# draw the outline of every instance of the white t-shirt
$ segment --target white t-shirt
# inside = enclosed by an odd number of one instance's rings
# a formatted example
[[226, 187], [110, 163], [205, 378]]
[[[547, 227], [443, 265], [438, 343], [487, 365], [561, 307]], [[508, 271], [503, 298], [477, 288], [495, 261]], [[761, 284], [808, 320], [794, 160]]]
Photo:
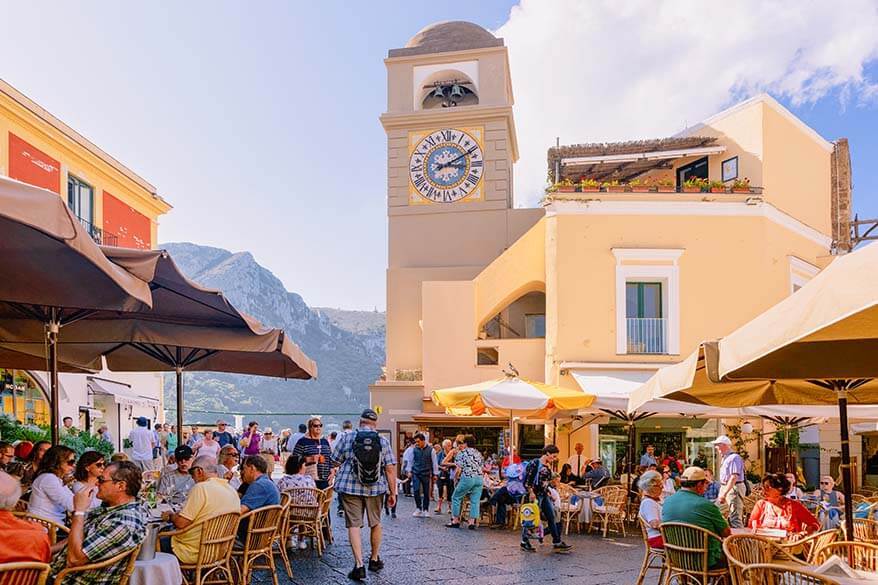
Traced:
[[676, 488], [674, 480], [672, 478], [668, 478], [663, 481], [662, 498], [667, 497], [672, 495], [676, 492]]
[[144, 427], [138, 426], [129, 432], [129, 439], [132, 443], [132, 455], [134, 460], [149, 461], [153, 460], [153, 453], [154, 437], [153, 432]]
[[193, 450], [197, 451], [197, 456], [209, 456], [216, 460], [221, 448], [218, 441], [214, 440], [208, 443], [201, 439], [193, 448]]
[[[639, 516], [648, 524], [654, 521], [661, 521], [662, 510], [662, 506], [660, 502], [648, 497], [644, 496], [641, 501], [639, 509]], [[649, 538], [660, 536], [661, 534], [660, 530], [650, 527], [646, 530]]]
[[583, 454], [581, 455], [574, 454], [566, 461], [571, 467], [571, 472], [579, 477], [583, 477], [587, 471], [586, 466], [589, 464], [590, 458]]

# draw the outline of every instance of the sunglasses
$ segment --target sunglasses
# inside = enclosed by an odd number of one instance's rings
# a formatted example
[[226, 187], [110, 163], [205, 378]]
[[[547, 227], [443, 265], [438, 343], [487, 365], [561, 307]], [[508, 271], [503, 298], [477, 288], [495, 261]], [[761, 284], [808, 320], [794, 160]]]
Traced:
[[112, 478], [108, 479], [102, 478], [104, 477], [98, 477], [97, 480], [98, 484], [103, 484], [109, 482], [116, 482], [121, 481]]
[[67, 464], [72, 466], [76, 464], [76, 459], [74, 458], [72, 458], [66, 461]]
[[323, 424], [312, 424], [311, 427], [323, 427]]
[[825, 482], [821, 481], [820, 484], [821, 485], [830, 485], [830, 482]]
[[93, 464], [94, 465], [97, 467], [104, 468], [106, 464], [102, 461], [98, 461]]
[[188, 472], [190, 476], [194, 476], [196, 470], [200, 470], [203, 468], [199, 467], [191, 467]]

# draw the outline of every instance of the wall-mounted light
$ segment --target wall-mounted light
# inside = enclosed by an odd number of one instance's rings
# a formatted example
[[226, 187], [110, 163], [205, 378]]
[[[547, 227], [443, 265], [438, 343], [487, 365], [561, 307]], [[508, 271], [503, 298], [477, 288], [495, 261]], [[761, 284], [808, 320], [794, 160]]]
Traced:
[[753, 432], [753, 425], [749, 421], [745, 421], [742, 425], [741, 429], [744, 434], [748, 434]]

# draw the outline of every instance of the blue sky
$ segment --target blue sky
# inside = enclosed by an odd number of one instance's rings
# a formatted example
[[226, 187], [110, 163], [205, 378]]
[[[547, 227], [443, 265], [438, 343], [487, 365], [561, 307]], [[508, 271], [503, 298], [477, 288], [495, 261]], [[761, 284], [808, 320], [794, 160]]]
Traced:
[[[384, 59], [389, 48], [400, 47], [424, 25], [441, 20], [469, 20], [501, 33], [510, 49], [524, 181], [517, 176], [517, 205], [530, 205], [539, 189], [525, 169], [544, 169], [545, 151], [557, 134], [567, 143], [669, 134], [731, 103], [737, 95], [767, 89], [828, 140], [844, 135], [852, 141], [856, 208], [860, 215], [878, 217], [878, 132], [876, 39], [869, 40], [870, 15], [834, 23], [817, 10], [801, 19], [801, 29], [762, 32], [754, 23], [754, 35], [765, 34], [757, 59], [772, 67], [746, 65], [729, 82], [698, 83], [675, 99], [655, 99], [645, 108], [651, 115], [646, 121], [601, 108], [626, 101], [613, 92], [645, 77], [628, 67], [643, 61], [623, 46], [584, 62], [576, 51], [596, 51], [583, 31], [597, 26], [596, 40], [615, 18], [632, 18], [624, 29], [647, 44], [664, 18], [677, 18], [666, 10], [652, 19], [617, 10], [618, 3], [525, 0], [520, 7], [510, 1], [447, 3], [405, 1], [360, 3], [250, 2], [17, 2], [6, 5], [0, 27], [1, 77], [156, 185], [176, 209], [160, 221], [161, 241], [188, 241], [240, 251], [247, 250], [311, 305], [369, 309], [384, 307], [386, 252], [385, 136], [378, 120], [386, 101]], [[675, 47], [672, 58], [696, 68], [701, 61], [719, 62], [706, 50], [712, 40], [695, 39]], [[570, 58], [573, 64], [549, 84], [541, 77]], [[612, 88], [592, 89], [619, 70], [625, 74]], [[548, 108], [559, 114], [557, 123], [543, 117]], [[679, 67], [668, 67], [667, 79], [679, 74]], [[639, 94], [632, 88], [628, 99], [637, 104]], [[565, 25], [579, 27], [561, 37]], [[568, 54], [555, 53], [559, 46], [571, 48]], [[654, 10], [652, 3], [642, 2], [641, 10]]]

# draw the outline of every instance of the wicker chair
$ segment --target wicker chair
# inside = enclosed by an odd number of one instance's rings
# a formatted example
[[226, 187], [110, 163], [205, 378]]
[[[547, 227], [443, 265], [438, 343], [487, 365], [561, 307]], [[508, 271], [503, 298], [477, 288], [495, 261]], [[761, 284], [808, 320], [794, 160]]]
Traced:
[[771, 563], [777, 558], [795, 565], [807, 566], [804, 562], [798, 560], [774, 542], [766, 538], [754, 535], [745, 534], [743, 535], [732, 535], [723, 540], [723, 550], [728, 560], [731, 579], [733, 585], [744, 585], [748, 582], [744, 579], [743, 570], [749, 565]]
[[868, 503], [867, 496], [860, 494], [856, 493], [851, 495], [851, 500], [854, 508], [856, 508], [859, 504], [864, 503]]
[[287, 521], [289, 508], [292, 498], [288, 492], [281, 492], [280, 497], [280, 503], [282, 510], [273, 542], [273, 546], [277, 547], [277, 554], [279, 554], [290, 579], [293, 577], [292, 570], [287, 549], [287, 541], [289, 538], [289, 532], [287, 529]]
[[20, 519], [35, 523], [44, 527], [48, 534], [51, 546], [57, 543], [59, 532], [61, 535], [61, 539], [66, 538], [69, 532], [68, 528], [53, 521], [42, 517], [24, 512], [16, 511], [12, 514]]
[[854, 541], [860, 541], [874, 544], [878, 544], [878, 522], [870, 519], [855, 518], [853, 521], [854, 537]]
[[665, 522], [660, 528], [663, 536], [668, 573], [665, 583], [670, 583], [675, 576], [678, 583], [705, 585], [729, 584], [730, 575], [727, 567], [710, 569], [708, 565], [709, 549], [709, 543], [711, 539], [722, 541], [717, 535], [703, 528], [685, 523]]
[[594, 491], [603, 498], [604, 502], [602, 507], [593, 506], [591, 518], [589, 525], [588, 532], [591, 532], [596, 519], [601, 523], [603, 537], [606, 537], [609, 528], [611, 524], [616, 526], [623, 536], [626, 536], [625, 525], [625, 506], [627, 495], [626, 487], [620, 486], [607, 486]]
[[747, 526], [749, 523], [749, 517], [753, 510], [755, 505], [759, 498], [752, 496], [743, 496], [743, 502], [742, 521], [744, 526]]
[[315, 488], [294, 488], [287, 491], [290, 497], [290, 502], [285, 520], [284, 537], [284, 546], [288, 537], [296, 533], [299, 538], [311, 537], [312, 548], [316, 548], [318, 555], [322, 555], [321, 520], [320, 514], [322, 509], [321, 496], [321, 491]]
[[198, 549], [198, 556], [194, 564], [188, 564], [180, 563], [180, 567], [184, 574], [184, 581], [187, 585], [191, 582], [186, 575], [186, 571], [191, 572], [194, 579], [194, 585], [204, 585], [216, 583], [223, 583], [232, 584], [236, 583], [231, 569], [230, 558], [240, 518], [240, 513], [232, 512], [208, 518], [190, 525], [183, 529], [159, 533], [156, 543], [157, 549], [161, 538], [180, 535], [191, 530], [200, 529], [200, 535]]
[[247, 532], [242, 548], [232, 547], [232, 560], [238, 576], [236, 583], [250, 584], [252, 577], [252, 572], [257, 569], [263, 569], [270, 570], [274, 585], [278, 585], [278, 581], [274, 559], [273, 547], [282, 517], [283, 507], [279, 505], [273, 505], [260, 508], [250, 511], [240, 516], [240, 522], [247, 522]]
[[[644, 559], [635, 585], [642, 585], [643, 582], [649, 569], [660, 569], [658, 584], [664, 583], [664, 577], [666, 570], [666, 562], [664, 549], [650, 547], [648, 543], [647, 523], [638, 515], [638, 522], [640, 526], [645, 549]], [[655, 560], [659, 560], [659, 565], [652, 565]]]
[[[55, 577], [54, 583], [58, 584], [62, 584], [67, 576], [78, 573], [86, 573], [118, 564], [125, 564], [124, 570], [119, 581], [115, 582], [118, 585], [128, 585], [132, 573], [141, 548], [140, 543], [136, 547], [103, 561], [83, 565], [74, 567], [68, 567], [60, 571]], [[1, 579], [0, 583], [4, 583]]]
[[50, 572], [50, 565], [44, 563], [34, 562], [16, 562], [0, 564], [0, 585], [45, 585]]
[[775, 543], [781, 548], [792, 554], [801, 554], [807, 563], [814, 564], [817, 550], [827, 544], [834, 542], [838, 539], [840, 533], [836, 528], [815, 533], [795, 541], [791, 541], [784, 543]]
[[751, 585], [840, 585], [838, 581], [800, 568], [771, 564], [754, 564], [745, 568], [743, 572], [744, 577]]
[[827, 544], [816, 551], [814, 564], [819, 565], [832, 556], [837, 556], [845, 560], [854, 569], [872, 572], [878, 572], [878, 545], [869, 543], [844, 541]]
[[572, 519], [576, 530], [579, 533], [579, 523], [578, 519], [582, 509], [583, 500], [579, 497], [574, 505], [570, 502], [576, 494], [574, 490], [569, 486], [563, 484], [559, 486], [559, 493], [561, 500], [560, 509], [561, 521], [564, 526], [564, 535], [569, 534], [569, 526]]
[[321, 547], [325, 550], [327, 543], [333, 544], [332, 523], [332, 504], [334, 493], [333, 487], [329, 487], [322, 491], [320, 503], [321, 503], [320, 515], [321, 521]]

